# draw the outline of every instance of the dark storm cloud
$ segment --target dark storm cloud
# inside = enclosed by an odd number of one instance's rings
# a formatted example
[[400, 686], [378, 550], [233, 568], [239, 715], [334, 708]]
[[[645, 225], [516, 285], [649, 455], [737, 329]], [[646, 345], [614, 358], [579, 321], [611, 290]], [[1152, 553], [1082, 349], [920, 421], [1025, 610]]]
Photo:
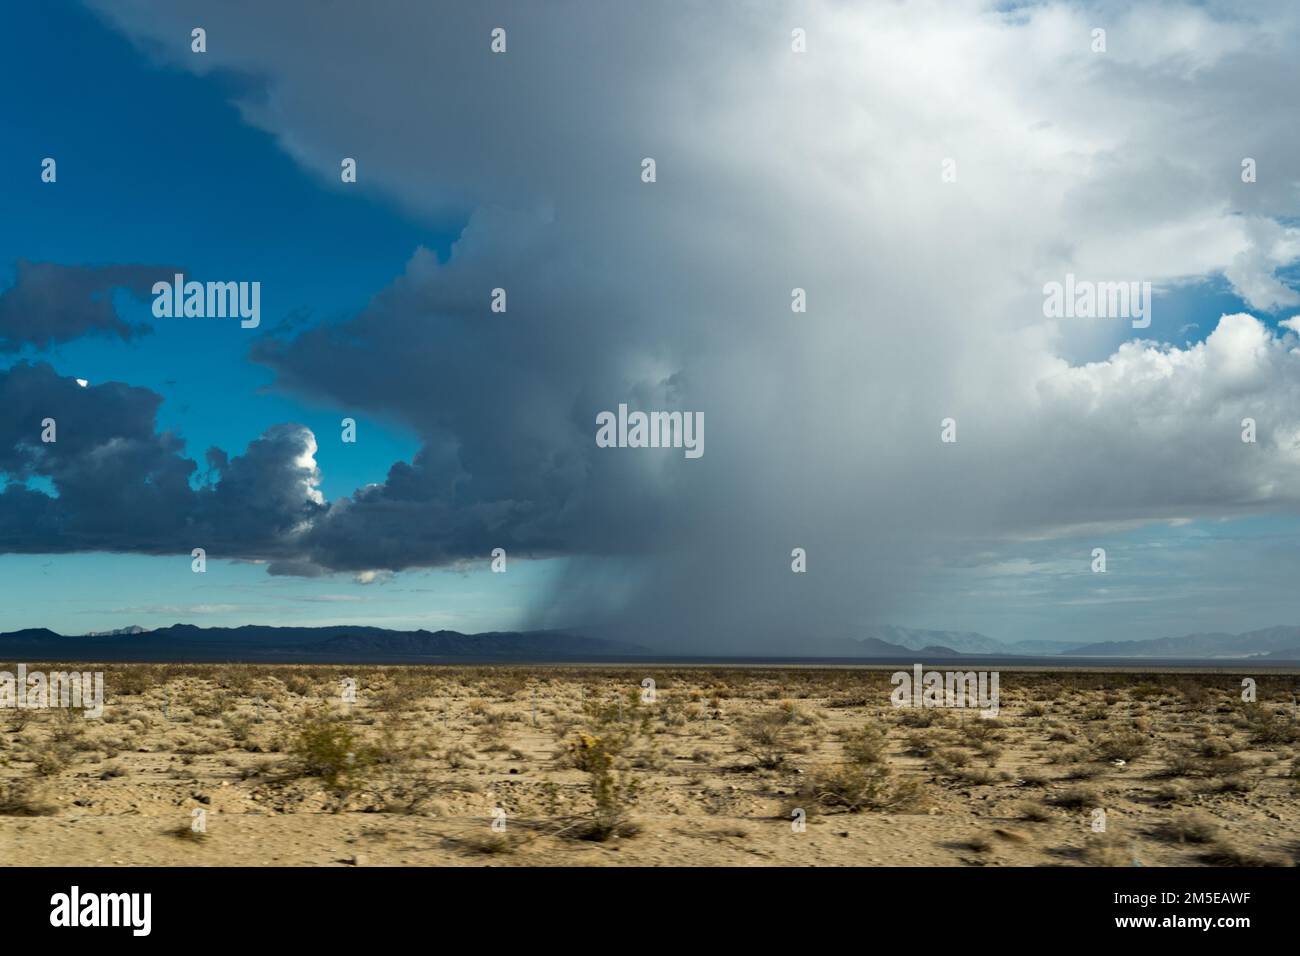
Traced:
[[127, 322], [118, 315], [113, 300], [113, 292], [125, 289], [138, 298], [147, 298], [154, 282], [170, 278], [180, 270], [170, 266], [138, 265], [83, 266], [18, 260], [14, 283], [0, 295], [0, 352], [14, 352], [29, 344], [41, 350], [88, 335], [115, 337], [125, 341], [148, 333], [150, 328], [147, 324]]
[[[362, 489], [332, 507], [302, 539], [306, 556], [326, 569], [398, 569], [486, 557], [496, 546], [524, 555], [637, 552], [677, 523], [663, 496], [702, 462], [685, 462], [680, 451], [648, 451], [651, 461], [600, 450], [594, 445], [595, 415], [624, 401], [643, 408], [683, 408], [677, 362], [647, 372], [628, 365], [637, 351], [664, 334], [648, 323], [606, 322], [606, 316], [583, 305], [580, 292], [546, 286], [547, 275], [568, 274], [580, 266], [562, 252], [571, 234], [544, 214], [489, 210], [475, 216], [447, 263], [420, 249], [401, 278], [347, 322], [310, 329], [291, 339], [267, 337], [255, 344], [252, 357], [277, 371], [279, 385], [329, 400], [346, 409], [398, 418], [421, 434], [425, 444], [411, 463], [395, 463], [383, 484]], [[508, 313], [492, 316], [486, 309], [488, 292], [503, 273], [508, 276]]]
[[[302, 425], [277, 425], [249, 446], [244, 455], [228, 460], [222, 452], [209, 452], [210, 474], [196, 483], [197, 463], [184, 456], [184, 441], [174, 433], [156, 431], [156, 414], [163, 398], [150, 390], [113, 382], [83, 387], [44, 364], [21, 363], [0, 373], [0, 400], [7, 413], [0, 421], [0, 471], [11, 480], [0, 496], [0, 551], [39, 553], [101, 551], [177, 554], [202, 546], [214, 557], [266, 558], [292, 553], [296, 533], [323, 509], [315, 490], [314, 439]], [[41, 479], [53, 486], [54, 497], [25, 486], [29, 479]], [[55, 442], [42, 441], [51, 419]]]
[[[365, 149], [358, 191], [388, 195], [420, 215], [475, 210], [449, 261], [418, 253], [402, 278], [349, 320], [254, 347], [282, 388], [319, 397], [348, 412], [401, 419], [422, 438], [422, 452], [379, 484], [320, 511], [273, 566], [278, 573], [436, 565], [501, 547], [578, 556], [542, 613], [556, 624], [602, 623], [659, 646], [797, 650], [802, 634], [844, 635], [922, 607], [917, 587], [980, 541], [1062, 533], [1072, 525], [1214, 516], [1228, 509], [1296, 508], [1297, 339], [1241, 315], [1221, 320], [1213, 337], [1182, 350], [1131, 342], [1128, 323], [1044, 322], [1041, 287], [1068, 272], [1175, 283], [1223, 274], [1246, 301], [1267, 307], [1293, 300], [1276, 273], [1300, 260], [1291, 165], [1300, 137], [1288, 98], [1270, 93], [1295, 87], [1300, 13], [1281, 1], [1242, 15], [1232, 4], [1174, 4], [1124, 13], [1105, 4], [1045, 3], [1008, 15], [995, 4], [690, 4], [682, 17], [639, 3], [315, 5], [308, 25], [294, 4], [104, 1], [95, 5], [153, 55], [184, 71], [234, 70], [265, 77], [264, 95], [239, 99], [240, 114], [336, 190], [340, 157]], [[594, 447], [594, 414], [625, 401], [635, 407], [703, 411], [709, 438], [704, 458]], [[1246, 187], [1237, 175], [1242, 155], [1264, 149], [1277, 171]], [[219, 42], [196, 58], [182, 41], [199, 16]], [[1103, 61], [1087, 45], [1100, 14], [1115, 41]], [[1258, 447], [1237, 439], [1245, 414], [1269, 426]], [[508, 24], [510, 53], [489, 53], [488, 29]], [[790, 573], [790, 548], [808, 549], [809, 574]], [[489, 313], [488, 294], [507, 287], [509, 313]], [[956, 417], [960, 442], [940, 444], [939, 422]], [[807, 28], [808, 52], [791, 52], [791, 26]], [[658, 181], [639, 181], [644, 156], [658, 159]], [[808, 291], [808, 312], [791, 313], [792, 288]], [[961, 177], [943, 182], [939, 163], [952, 156]]]

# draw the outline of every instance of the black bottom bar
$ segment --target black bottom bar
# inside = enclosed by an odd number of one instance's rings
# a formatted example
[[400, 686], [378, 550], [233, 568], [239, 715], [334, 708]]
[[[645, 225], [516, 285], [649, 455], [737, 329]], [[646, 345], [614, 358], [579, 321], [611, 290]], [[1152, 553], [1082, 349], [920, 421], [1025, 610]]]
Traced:
[[[1277, 932], [1293, 924], [1295, 870], [1014, 868], [954, 869], [749, 869], [709, 870], [464, 868], [454, 870], [368, 869], [29, 869], [0, 869], [0, 884], [12, 939], [25, 939], [29, 934], [92, 935], [134, 943], [242, 940], [259, 944], [376, 943], [375, 933], [413, 933], [448, 925], [477, 926], [481, 942], [514, 940], [531, 946], [570, 939], [578, 927], [589, 942], [592, 929], [662, 940], [687, 924], [721, 940], [764, 936], [775, 923], [814, 934], [855, 925], [876, 944], [882, 939], [916, 940], [932, 932], [952, 942], [1018, 938], [1021, 933], [1050, 930], [1062, 941], [1099, 937], [1161, 939], [1199, 937], [1224, 943], [1256, 931]], [[75, 886], [78, 923], [116, 921], [118, 926], [71, 926]], [[148, 894], [147, 936], [135, 933], [146, 926], [144, 898], [115, 894]]]

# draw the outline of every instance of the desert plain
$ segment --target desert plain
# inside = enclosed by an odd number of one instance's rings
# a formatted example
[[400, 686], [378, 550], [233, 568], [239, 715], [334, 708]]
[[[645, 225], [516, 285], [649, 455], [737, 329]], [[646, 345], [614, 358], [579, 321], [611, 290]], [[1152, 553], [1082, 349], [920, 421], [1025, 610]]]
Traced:
[[[106, 697], [101, 717], [66, 708], [0, 710], [0, 864], [23, 866], [805, 866], [1292, 866], [1300, 860], [1300, 675], [1281, 673], [1163, 673], [1001, 671], [999, 715], [989, 718], [970, 708], [894, 707], [889, 668], [606, 666], [363, 666], [104, 664]], [[28, 669], [70, 670], [72, 665], [28, 663]]]

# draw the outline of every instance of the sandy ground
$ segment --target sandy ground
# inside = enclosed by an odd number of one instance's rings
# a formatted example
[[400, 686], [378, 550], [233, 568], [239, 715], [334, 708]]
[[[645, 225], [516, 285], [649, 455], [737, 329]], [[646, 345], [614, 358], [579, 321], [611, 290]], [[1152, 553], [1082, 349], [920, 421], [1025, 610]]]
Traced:
[[1242, 702], [1241, 675], [1001, 673], [1000, 716], [983, 720], [974, 709], [893, 707], [888, 672], [845, 669], [660, 669], [105, 665], [108, 702], [99, 720], [66, 710], [0, 710], [0, 862], [9, 865], [530, 865], [856, 865], [981, 866], [1012, 865], [1294, 865], [1300, 857], [1300, 724], [1293, 704], [1300, 682], [1295, 675], [1256, 675], [1258, 702]]

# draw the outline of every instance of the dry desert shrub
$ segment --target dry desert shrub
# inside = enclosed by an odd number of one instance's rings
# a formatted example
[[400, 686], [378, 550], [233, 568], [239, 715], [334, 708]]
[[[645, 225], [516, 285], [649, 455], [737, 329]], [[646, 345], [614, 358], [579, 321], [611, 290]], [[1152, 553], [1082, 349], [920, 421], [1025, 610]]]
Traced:
[[1291, 865], [1286, 859], [1276, 854], [1245, 847], [1240, 847], [1225, 838], [1221, 837], [1213, 841], [1201, 858], [1203, 862], [1218, 866], [1245, 867], [1251, 868], [1260, 867], [1285, 867]]
[[106, 684], [115, 696], [123, 697], [132, 696], [143, 696], [156, 685], [156, 678], [153, 672], [148, 668], [140, 666], [123, 666], [111, 670], [106, 676]]
[[1047, 808], [1041, 805], [1026, 802], [1019, 805], [1019, 818], [1031, 822], [1046, 822], [1052, 820], [1053, 816]]
[[864, 766], [845, 763], [818, 774], [810, 785], [801, 790], [800, 795], [811, 798], [817, 805], [827, 809], [838, 809], [852, 813], [868, 810], [904, 812], [917, 809], [923, 804], [925, 795], [922, 783], [916, 779], [895, 780], [888, 765], [881, 763]]
[[1098, 759], [1107, 760], [1123, 760], [1128, 763], [1146, 754], [1152, 744], [1146, 734], [1136, 731], [1121, 731], [1103, 735], [1097, 738], [1092, 747]]
[[946, 722], [945, 716], [937, 710], [932, 708], [921, 708], [910, 707], [903, 708], [897, 722], [906, 727], [923, 729], [938, 725], [943, 726]]
[[1101, 798], [1095, 790], [1083, 787], [1070, 787], [1052, 796], [1050, 802], [1057, 807], [1068, 809], [1087, 809], [1099, 807], [1103, 804]]
[[1151, 796], [1156, 802], [1170, 804], [1187, 802], [1193, 796], [1192, 791], [1185, 785], [1178, 783], [1170, 783], [1158, 787]]
[[1219, 829], [1212, 819], [1202, 813], [1188, 812], [1172, 818], [1157, 828], [1155, 832], [1161, 838], [1172, 842], [1183, 843], [1206, 844], [1213, 842], [1218, 836]]
[[536, 838], [536, 834], [521, 833], [517, 830], [509, 830], [505, 832], [490, 831], [478, 832], [465, 836], [455, 838], [455, 843], [471, 853], [487, 855], [496, 855], [513, 853], [522, 846]]
[[1094, 779], [1104, 774], [1108, 769], [1107, 765], [1087, 762], [1082, 762], [1072, 765], [1067, 768], [1062, 778], [1068, 780], [1087, 780]]
[[977, 746], [1002, 739], [1005, 733], [1005, 725], [999, 718], [981, 718], [974, 720], [968, 721], [961, 727], [961, 733], [969, 746]]
[[886, 737], [882, 731], [873, 725], [865, 725], [842, 733], [844, 760], [853, 765], [864, 766], [880, 763], [885, 759]]
[[922, 782], [915, 779], [897, 780], [885, 757], [885, 735], [876, 727], [868, 725], [849, 732], [845, 735], [844, 758], [842, 763], [815, 774], [810, 782], [800, 789], [798, 796], [824, 809], [836, 809], [852, 813], [868, 810], [905, 812], [918, 809], [925, 803], [926, 796]]
[[40, 782], [30, 779], [18, 779], [0, 783], [0, 816], [32, 817], [53, 815], [58, 812], [57, 807], [46, 799]]
[[253, 726], [253, 718], [247, 715], [228, 713], [222, 715], [222, 722], [231, 740], [241, 744], [249, 741]]
[[375, 697], [375, 703], [378, 710], [384, 713], [402, 713], [418, 709], [421, 702], [429, 695], [427, 686], [412, 680], [401, 680], [388, 685]]
[[945, 748], [934, 752], [930, 765], [936, 772], [947, 775], [953, 775], [959, 770], [968, 766], [970, 762], [970, 755], [964, 751], [956, 748]]
[[1087, 721], [1104, 721], [1109, 719], [1110, 715], [1110, 711], [1106, 704], [1098, 702], [1090, 704], [1083, 711], [1082, 718]]
[[286, 676], [283, 680], [283, 684], [289, 693], [302, 697], [308, 697], [313, 695], [314, 691], [314, 684], [310, 679], [302, 675], [292, 674]]
[[969, 768], [958, 771], [955, 775], [956, 779], [966, 786], [988, 786], [1009, 779], [1009, 775], [996, 772], [990, 769], [982, 768]]
[[71, 746], [65, 743], [58, 743], [50, 737], [28, 745], [25, 758], [32, 763], [34, 772], [43, 778], [56, 776], [72, 765], [74, 751]]
[[250, 696], [254, 691], [257, 674], [255, 668], [250, 665], [232, 665], [221, 670], [214, 678], [215, 683], [223, 690], [240, 697]]
[[1228, 738], [1218, 735], [1205, 737], [1196, 744], [1196, 753], [1203, 757], [1213, 759], [1221, 759], [1229, 756], [1234, 753], [1236, 749]]
[[1282, 709], [1259, 704], [1243, 704], [1241, 711], [1241, 722], [1250, 737], [1252, 743], [1264, 745], [1288, 744], [1300, 741], [1300, 726], [1291, 715]]
[[777, 769], [783, 766], [791, 755], [797, 752], [806, 752], [806, 748], [800, 749], [800, 728], [789, 710], [776, 710], [756, 715], [746, 720], [739, 731], [738, 751], [754, 758], [757, 765], [765, 769]]
[[465, 747], [458, 745], [454, 745], [446, 750], [443, 755], [443, 759], [451, 769], [475, 769], [476, 765], [473, 762], [473, 753]]
[[737, 749], [753, 758], [758, 765], [769, 771], [784, 765], [798, 743], [798, 730], [790, 720], [787, 711], [775, 710], [749, 718], [740, 728]]
[[1249, 765], [1244, 759], [1234, 754], [1217, 758], [1203, 757], [1193, 749], [1186, 747], [1173, 747], [1164, 754], [1163, 766], [1157, 773], [1162, 776], [1173, 777], [1202, 777], [1210, 779], [1218, 777], [1239, 774], [1247, 769]]
[[1254, 778], [1239, 774], [1232, 774], [1223, 778], [1219, 783], [1217, 789], [1221, 793], [1248, 793], [1254, 791], [1258, 785], [1258, 781]]
[[188, 703], [193, 716], [208, 718], [219, 718], [229, 710], [233, 702], [229, 695], [220, 691], [193, 696]]
[[934, 753], [937, 745], [936, 741], [929, 736], [921, 733], [913, 733], [907, 735], [904, 741], [904, 752], [910, 756], [929, 757]]
[[825, 706], [832, 709], [849, 708], [863, 708], [869, 706], [877, 700], [868, 694], [854, 693], [837, 697], [827, 701]]
[[1084, 849], [1084, 859], [1089, 865], [1099, 867], [1117, 867], [1134, 865], [1135, 849], [1131, 846], [1125, 846], [1121, 839], [1110, 833], [1092, 833]]

